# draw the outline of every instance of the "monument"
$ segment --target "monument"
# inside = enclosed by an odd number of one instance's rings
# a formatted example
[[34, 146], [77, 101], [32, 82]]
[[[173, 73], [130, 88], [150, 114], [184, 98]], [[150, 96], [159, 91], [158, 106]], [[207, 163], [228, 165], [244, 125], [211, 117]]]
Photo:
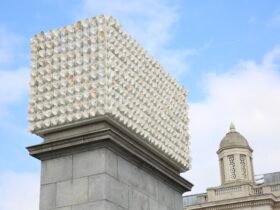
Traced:
[[192, 184], [178, 175], [190, 168], [190, 159], [188, 149], [189, 143], [186, 92], [173, 78], [168, 75], [158, 62], [154, 59], [131, 37], [125, 32], [117, 21], [111, 17], [99, 16], [91, 19], [86, 19], [65, 27], [46, 32], [42, 32], [34, 36], [31, 41], [32, 55], [32, 66], [30, 86], [29, 120], [31, 132], [42, 137], [44, 142], [27, 148], [31, 155], [41, 160], [42, 165], [41, 172], [40, 210], [52, 210], [127, 209], [131, 210], [144, 209], [155, 210], [160, 209], [183, 210], [182, 193], [191, 189]]

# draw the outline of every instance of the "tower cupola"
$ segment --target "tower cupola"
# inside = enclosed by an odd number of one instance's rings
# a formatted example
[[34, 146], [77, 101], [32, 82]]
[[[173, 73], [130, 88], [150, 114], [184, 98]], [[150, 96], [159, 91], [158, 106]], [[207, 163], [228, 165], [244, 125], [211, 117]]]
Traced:
[[233, 123], [231, 123], [229, 132], [225, 136], [221, 141], [219, 148], [217, 152], [219, 159], [222, 186], [224, 184], [232, 184], [242, 182], [254, 182], [254, 176], [252, 160], [252, 153], [253, 151], [249, 145], [247, 140], [238, 132], [237, 132], [235, 127]]

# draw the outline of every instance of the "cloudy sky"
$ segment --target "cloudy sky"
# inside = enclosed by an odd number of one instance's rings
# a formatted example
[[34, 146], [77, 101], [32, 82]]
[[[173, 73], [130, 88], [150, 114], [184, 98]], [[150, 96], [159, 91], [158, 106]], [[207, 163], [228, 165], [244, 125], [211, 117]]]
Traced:
[[254, 151], [254, 165], [256, 174], [280, 171], [279, 159], [280, 135], [280, 2], [276, 0], [267, 1], [263, 0], [248, 1], [240, 0], [231, 1], [213, 0], [129, 0], [82, 0], [78, 1], [70, 0], [55, 0], [27, 1], [10, 0], [1, 2], [0, 13], [0, 210], [34, 210], [38, 209], [40, 167], [39, 161], [30, 157], [25, 149], [26, 146], [40, 143], [41, 139], [27, 132], [27, 110], [30, 57], [29, 40], [35, 33], [66, 25], [83, 18], [103, 14], [111, 15], [117, 18], [128, 32], [132, 35], [155, 57], [161, 62], [163, 66], [187, 88], [188, 92], [191, 143], [192, 169], [182, 175], [195, 184], [193, 193], [203, 192], [207, 187], [220, 185], [218, 164], [216, 152], [220, 141], [227, 131], [232, 120], [238, 129], [248, 140]]

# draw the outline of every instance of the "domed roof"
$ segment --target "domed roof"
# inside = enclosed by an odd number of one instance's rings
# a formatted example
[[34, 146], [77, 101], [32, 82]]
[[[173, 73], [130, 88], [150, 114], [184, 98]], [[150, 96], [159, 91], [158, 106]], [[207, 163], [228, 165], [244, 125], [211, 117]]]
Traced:
[[218, 153], [225, 149], [236, 148], [246, 148], [252, 151], [252, 150], [247, 141], [239, 132], [237, 132], [233, 123], [231, 123], [230, 128], [230, 130], [222, 140], [219, 147]]

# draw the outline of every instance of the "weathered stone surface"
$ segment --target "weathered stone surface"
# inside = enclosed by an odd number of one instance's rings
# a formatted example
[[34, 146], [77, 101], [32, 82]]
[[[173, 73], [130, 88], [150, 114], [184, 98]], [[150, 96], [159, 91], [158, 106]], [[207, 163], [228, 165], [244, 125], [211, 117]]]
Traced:
[[131, 164], [126, 160], [120, 157], [118, 157], [118, 171], [119, 179], [123, 182], [138, 188], [141, 186], [142, 180], [143, 178], [141, 174], [139, 174], [139, 170], [138, 169], [135, 165]]
[[128, 203], [129, 195], [128, 186], [125, 184], [109, 176], [106, 176], [105, 179], [106, 185], [105, 183], [106, 187], [105, 189], [108, 200], [109, 200], [125, 208], [128, 208]]
[[179, 192], [174, 191], [172, 188], [165, 184], [161, 182], [158, 182], [158, 201], [159, 203], [172, 209], [175, 207], [174, 195]]
[[122, 150], [115, 150], [115, 147], [108, 147], [98, 147], [79, 149], [76, 153], [74, 149], [65, 156], [59, 157], [59, 155], [51, 156], [50, 159], [42, 161], [42, 186], [41, 205], [40, 210], [113, 210], [182, 210], [182, 198], [180, 193], [173, 188], [169, 179], [162, 179], [166, 176], [159, 176], [155, 169], [149, 168], [142, 162], [132, 156], [125, 156]]
[[161, 179], [157, 179], [151, 172], [147, 172], [133, 161], [127, 160], [106, 148], [101, 148], [93, 150], [81, 152], [63, 157], [43, 161], [42, 166], [42, 174], [41, 199], [40, 210], [87, 210], [96, 209], [121, 210], [125, 209], [130, 210], [182, 210], [182, 198], [179, 192], [175, 191], [172, 187], [163, 182]]
[[149, 204], [150, 210], [160, 210], [159, 207], [159, 205], [157, 201], [152, 199], [149, 199]]
[[[158, 209], [159, 210], [176, 210], [178, 209], [174, 209], [161, 204], [159, 204]], [[180, 210], [181, 210], [181, 209], [180, 208]]]
[[105, 165], [106, 165], [105, 161], [106, 150], [104, 149], [100, 149], [92, 151], [84, 152], [73, 155], [73, 174], [74, 178], [76, 178], [93, 175], [106, 172], [105, 171]]
[[150, 174], [140, 169], [137, 170], [139, 170], [139, 174], [143, 177], [142, 182], [140, 186], [140, 191], [141, 191], [146, 194], [150, 197], [154, 199], [157, 199], [158, 193], [158, 180]]
[[129, 195], [128, 191], [128, 187], [126, 184], [122, 183], [109, 175], [105, 174], [102, 174], [98, 175], [89, 177], [89, 200], [91, 201], [95, 201], [105, 199], [110, 201], [122, 207], [127, 209], [128, 207], [128, 199]]
[[118, 160], [117, 155], [110, 150], [108, 149], [106, 149], [106, 157], [105, 155], [106, 166], [105, 164], [106, 170], [105, 168], [106, 173], [107, 173], [115, 177], [118, 177]]
[[71, 207], [72, 206], [68, 206], [66, 207], [56, 208], [52, 210], [72, 210]]
[[131, 189], [129, 193], [129, 209], [138, 210], [151, 210], [150, 206], [149, 205], [149, 200], [148, 196], [138, 191]]
[[72, 206], [72, 210], [127, 210], [109, 201], [98, 201], [96, 202], [90, 203], [78, 205]]
[[96, 201], [101, 200], [106, 198], [105, 184], [105, 179], [104, 174], [102, 174], [98, 175], [89, 177], [89, 201]]
[[68, 181], [57, 183], [57, 189], [56, 206], [58, 207], [83, 203], [88, 201], [88, 177], [84, 177], [84, 178], [70, 180]]
[[96, 202], [83, 204], [77, 205], [72, 206], [72, 210], [92, 210], [90, 209], [95, 210], [103, 210], [104, 204], [106, 202], [102, 201], [98, 201]]
[[90, 151], [80, 153], [73, 155], [73, 177], [76, 178], [87, 176], [95, 175], [101, 173], [107, 173], [113, 176], [117, 176], [117, 158], [115, 154], [111, 151], [109, 149], [101, 148], [102, 149], [98, 149]]
[[56, 194], [56, 184], [48, 184], [46, 185], [41, 185], [40, 198], [40, 210], [46, 210], [50, 209], [55, 208]]
[[175, 209], [174, 207], [175, 210], [180, 209], [180, 210], [183, 209], [183, 199], [181, 194], [179, 193], [174, 193], [174, 201]]
[[44, 184], [52, 183], [60, 181], [68, 180], [72, 178], [72, 156], [63, 156], [65, 157], [60, 157], [53, 159], [42, 161], [41, 183]]
[[140, 168], [139, 168], [128, 161], [120, 157], [118, 159], [118, 171], [119, 179], [123, 182], [133, 186], [138, 190], [148, 195], [154, 199], [158, 198], [157, 197], [157, 192], [158, 186], [157, 182], [158, 182], [152, 175], [147, 173]]
[[[70, 130], [75, 129], [76, 137], [70, 139], [66, 134], [67, 129], [49, 134], [53, 137], [52, 142], [47, 142], [29, 147], [28, 148], [31, 155], [43, 161], [47, 159], [54, 159], [58, 157], [81, 153], [88, 151], [92, 151], [97, 149], [104, 148], [108, 149], [106, 152], [110, 150], [118, 156], [126, 159], [130, 162], [137, 168], [145, 169], [143, 171], [148, 171], [156, 177], [162, 179], [166, 182], [175, 187], [178, 191], [182, 193], [189, 190], [193, 185], [178, 175], [179, 170], [167, 160], [162, 159], [162, 157], [156, 156], [148, 149], [151, 149], [138, 144], [133, 140], [134, 136], [125, 130], [125, 132], [120, 131], [121, 127], [110, 119], [109, 117], [104, 117], [93, 123], [102, 124], [107, 123], [105, 128], [100, 131], [91, 130], [91, 133], [84, 133], [83, 129], [85, 125], [76, 127]], [[106, 172], [114, 176], [117, 176], [116, 165], [117, 161], [115, 157], [107, 159], [112, 161], [106, 161]], [[58, 137], [62, 139], [64, 135], [65, 139], [54, 140]], [[167, 179], [163, 178], [166, 176], [170, 178]], [[110, 156], [107, 154], [106, 158]], [[44, 136], [47, 138], [48, 135]]]

